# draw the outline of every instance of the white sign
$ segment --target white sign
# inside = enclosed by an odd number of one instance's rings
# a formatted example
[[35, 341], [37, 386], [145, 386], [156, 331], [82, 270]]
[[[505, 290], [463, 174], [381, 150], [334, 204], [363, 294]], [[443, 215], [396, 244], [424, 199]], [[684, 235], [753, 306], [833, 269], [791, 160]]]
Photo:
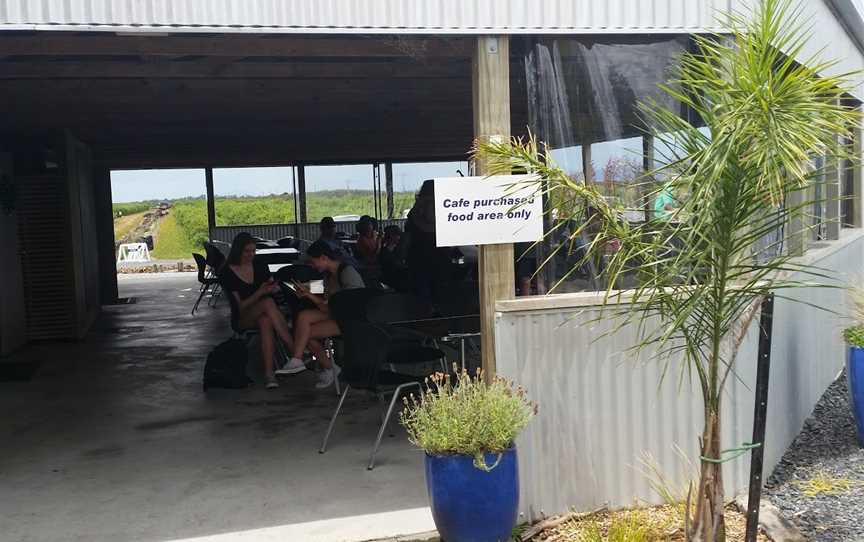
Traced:
[[436, 241], [438, 247], [511, 243], [539, 241], [543, 235], [542, 205], [537, 178], [533, 176], [520, 175], [513, 176], [438, 178], [434, 180]]
[[131, 243], [129, 244], [121, 244], [118, 250], [118, 254], [117, 263], [128, 262], [150, 262], [150, 255], [147, 245], [143, 243]]

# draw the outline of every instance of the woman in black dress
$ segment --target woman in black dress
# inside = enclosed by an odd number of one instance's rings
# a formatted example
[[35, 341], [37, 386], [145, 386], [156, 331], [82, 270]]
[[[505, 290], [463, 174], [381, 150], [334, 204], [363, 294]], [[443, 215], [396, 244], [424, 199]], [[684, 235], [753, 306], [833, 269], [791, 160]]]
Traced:
[[278, 335], [290, 350], [293, 344], [291, 331], [288, 322], [275, 303], [272, 296], [281, 289], [273, 279], [266, 264], [255, 261], [256, 241], [247, 233], [240, 233], [235, 237], [223, 272], [222, 281], [223, 286], [234, 299], [237, 310], [238, 325], [240, 329], [258, 328], [261, 338], [261, 348], [268, 388], [277, 388], [278, 384], [274, 372], [274, 333]]

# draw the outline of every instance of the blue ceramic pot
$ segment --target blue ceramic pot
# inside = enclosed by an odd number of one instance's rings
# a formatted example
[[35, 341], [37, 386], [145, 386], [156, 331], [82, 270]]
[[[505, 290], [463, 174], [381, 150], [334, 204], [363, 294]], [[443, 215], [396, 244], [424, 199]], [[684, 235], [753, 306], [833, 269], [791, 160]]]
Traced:
[[[514, 447], [503, 453], [497, 466], [488, 472], [477, 468], [473, 465], [473, 457], [462, 455], [433, 456], [427, 454], [425, 460], [426, 481], [434, 521], [443, 541], [448, 542], [505, 542], [511, 540], [511, 534], [518, 517], [519, 488], [517, 455]], [[486, 454], [486, 463], [491, 466], [498, 458], [498, 454]]]
[[847, 358], [847, 377], [850, 396], [853, 413], [856, 423], [859, 445], [864, 446], [864, 348], [853, 347], [849, 347]]

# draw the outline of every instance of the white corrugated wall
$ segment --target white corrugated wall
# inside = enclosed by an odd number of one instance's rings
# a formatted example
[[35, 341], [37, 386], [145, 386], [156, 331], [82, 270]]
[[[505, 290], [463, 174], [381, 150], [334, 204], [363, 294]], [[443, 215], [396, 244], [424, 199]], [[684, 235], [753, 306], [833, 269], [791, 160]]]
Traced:
[[748, 0], [426, 0], [67, 0], [0, 0], [0, 25], [35, 26], [136, 27], [141, 30], [163, 27], [193, 27], [220, 28], [224, 31], [258, 30], [309, 31], [465, 32], [490, 31], [510, 32], [619, 31], [694, 32], [714, 27], [715, 13], [737, 7]]
[[[629, 506], [636, 500], [658, 502], [640, 463], [644, 453], [650, 453], [675, 487], [685, 481], [685, 463], [674, 449], [677, 444], [698, 465], [697, 439], [702, 425], [702, 394], [686, 380], [679, 386], [678, 366], [671, 367], [665, 381], [660, 385], [661, 366], [646, 353], [635, 359], [625, 351], [636, 342], [636, 330], [630, 325], [609, 336], [598, 339], [612, 325], [607, 321], [595, 322], [597, 308], [583, 306], [555, 309], [516, 310], [522, 300], [499, 304], [508, 311], [499, 313], [495, 321], [497, 373], [516, 380], [539, 404], [539, 415], [519, 439], [522, 513], [534, 517], [562, 513], [572, 508], [589, 511], [605, 504], [615, 507]], [[845, 352], [839, 317], [804, 305], [778, 299], [775, 308], [764, 472], [769, 474], [799, 431], [816, 402], [843, 365]], [[738, 380], [730, 380], [724, 400], [723, 444], [730, 449], [752, 439], [757, 340], [754, 328], [740, 350], [737, 365]], [[844, 240], [816, 255], [816, 265], [835, 271], [838, 278], [847, 280], [864, 266], [864, 233], [846, 230]], [[746, 488], [749, 474], [749, 454], [728, 464], [725, 473], [727, 492], [731, 495]], [[795, 291], [794, 296], [805, 302], [835, 308], [844, 306], [843, 290], [815, 289]]]

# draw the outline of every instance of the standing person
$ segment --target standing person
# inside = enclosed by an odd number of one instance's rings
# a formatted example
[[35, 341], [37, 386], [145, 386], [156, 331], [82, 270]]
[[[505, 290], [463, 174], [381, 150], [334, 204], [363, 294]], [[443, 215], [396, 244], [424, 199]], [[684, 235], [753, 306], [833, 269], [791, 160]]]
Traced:
[[409, 240], [406, 258], [409, 270], [414, 283], [415, 294], [430, 300], [436, 300], [440, 284], [449, 280], [450, 266], [449, 250], [445, 249], [439, 249], [436, 244], [435, 219], [434, 181], [430, 179], [424, 181], [415, 198], [415, 202], [408, 214], [405, 227], [405, 232]]
[[677, 202], [674, 196], [670, 185], [666, 185], [658, 194], [654, 203], [654, 217], [655, 219], [668, 222], [672, 217], [677, 206]]
[[410, 277], [407, 266], [405, 245], [401, 229], [396, 224], [385, 227], [379, 259], [381, 267], [381, 274], [382, 282], [397, 291], [402, 292], [410, 290]]
[[532, 243], [514, 243], [514, 251], [515, 263], [514, 267], [517, 281], [517, 296], [528, 296], [532, 294], [532, 282], [537, 270], [537, 263], [536, 252], [532, 250]]
[[343, 262], [333, 250], [324, 241], [316, 241], [307, 250], [308, 263], [318, 271], [325, 274], [325, 298], [313, 294], [299, 283], [294, 284], [298, 296], [313, 303], [315, 308], [303, 310], [298, 315], [295, 324], [292, 358], [286, 367], [295, 367], [303, 364], [302, 359], [304, 351], [308, 349], [318, 360], [323, 370], [319, 374], [316, 388], [323, 389], [333, 384], [340, 370], [327, 355], [320, 340], [341, 335], [341, 331], [336, 320], [332, 317], [328, 301], [333, 295], [343, 290], [357, 289], [366, 287], [362, 278], [354, 267]]
[[[261, 262], [255, 261], [256, 241], [250, 234], [243, 232], [234, 237], [228, 258], [221, 275], [221, 284], [236, 305], [238, 324], [241, 329], [257, 328], [260, 332], [262, 353], [267, 389], [278, 388], [274, 370], [275, 332], [290, 349], [293, 340], [288, 322], [274, 302], [272, 295], [281, 289], [273, 279], [267, 266]], [[298, 372], [304, 369], [295, 367], [289, 372]]]

